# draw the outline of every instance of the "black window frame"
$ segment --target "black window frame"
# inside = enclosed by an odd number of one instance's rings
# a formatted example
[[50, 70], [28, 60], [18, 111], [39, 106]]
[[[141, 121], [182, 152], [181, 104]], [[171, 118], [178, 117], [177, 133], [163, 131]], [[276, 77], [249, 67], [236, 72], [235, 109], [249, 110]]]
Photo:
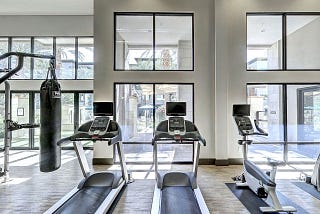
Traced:
[[[179, 72], [184, 71], [188, 72], [192, 71], [194, 72], [195, 63], [194, 62], [194, 13], [179, 13], [171, 12], [173, 13], [163, 12], [114, 12], [114, 36], [113, 47], [114, 51], [112, 52], [114, 53], [113, 68], [114, 71], [149, 71], [154, 72], [152, 71], [163, 72]], [[161, 70], [155, 68], [155, 48], [156, 50], [155, 43], [155, 17], [157, 16], [191, 16], [192, 20], [192, 65], [190, 70], [185, 69], [183, 70], [178, 69], [174, 70], [169, 69], [165, 70], [161, 69]], [[144, 69], [146, 70], [140, 69], [120, 69], [116, 67], [116, 55], [117, 57], [116, 50], [116, 46], [117, 20], [117, 16], [122, 16], [152, 16], [153, 18], [153, 24], [152, 22], [153, 30], [153, 40], [152, 44], [153, 54], [153, 64], [152, 69]]]
[[[273, 142], [269, 141], [269, 142], [264, 141], [254, 142], [254, 144], [275, 145], [283, 145], [283, 159], [286, 163], [295, 164], [306, 164], [315, 163], [313, 162], [301, 162], [289, 161], [288, 158], [289, 145], [305, 145], [320, 144], [320, 141], [306, 142], [308, 141], [288, 141], [288, 123], [287, 119], [288, 115], [288, 107], [287, 103], [288, 101], [287, 90], [288, 86], [297, 85], [304, 85], [308, 86], [313, 85], [319, 85], [320, 88], [320, 83], [315, 82], [305, 83], [307, 82], [299, 83], [290, 83], [292, 82], [285, 83], [269, 82], [263, 83], [259, 83], [249, 82], [251, 83], [246, 83], [246, 103], [248, 99], [248, 94], [247, 92], [248, 86], [261, 85], [280, 85], [282, 88], [282, 96], [283, 116], [282, 121], [283, 119], [283, 141]], [[299, 111], [300, 108], [301, 110], [301, 103], [297, 102], [297, 125], [298, 123], [299, 118], [303, 112]], [[302, 89], [298, 92], [297, 97], [297, 101], [301, 101], [303, 100], [299, 98], [299, 92], [304, 90]], [[315, 87], [307, 87], [310, 88], [310, 89]]]
[[282, 65], [280, 69], [248, 69], [248, 64], [246, 61], [246, 71], [252, 72], [267, 71], [320, 71], [320, 67], [316, 69], [295, 68], [289, 69], [287, 67], [287, 17], [291, 15], [298, 16], [320, 16], [320, 12], [247, 12], [246, 15], [246, 58], [247, 60], [248, 40], [248, 16], [282, 16], [282, 58], [281, 56], [282, 61]]
[[[35, 38], [53, 38], [53, 55], [56, 56], [56, 39], [59, 38], [74, 38], [75, 40], [75, 74], [74, 78], [69, 79], [57, 78], [60, 80], [93, 80], [94, 78], [94, 69], [93, 72], [93, 77], [91, 78], [78, 78], [78, 66], [81, 65], [90, 65], [94, 66], [94, 62], [90, 63], [79, 63], [78, 56], [78, 39], [81, 38], [93, 38], [94, 41], [94, 36], [0, 36], [0, 38], [7, 38], [8, 40], [8, 51], [9, 53], [12, 49], [12, 39], [15, 38], [30, 38], [31, 40], [31, 51], [33, 54], [34, 50], [34, 42]], [[32, 57], [31, 59], [30, 78], [26, 79], [11, 79], [15, 81], [26, 80], [43, 80], [46, 78], [40, 78], [34, 79], [34, 61]], [[10, 69], [11, 65], [11, 61], [9, 58], [8, 62], [8, 66]], [[43, 71], [46, 72], [48, 71]]]
[[[74, 97], [74, 131], [76, 131], [79, 127], [80, 126], [79, 121], [79, 94], [84, 93], [89, 93], [94, 94], [94, 90], [64, 90], [60, 92], [63, 93], [73, 93]], [[41, 91], [32, 90], [28, 91], [24, 90], [11, 90], [10, 93], [11, 98], [13, 93], [25, 93], [29, 94], [29, 121], [30, 123], [34, 123], [35, 119], [35, 94], [39, 94], [40, 92]], [[34, 137], [35, 135], [35, 130], [33, 129], [29, 129], [29, 146], [27, 147], [12, 147], [9, 149], [16, 150], [38, 150], [39, 148], [40, 147], [35, 147], [34, 143], [35, 143]], [[73, 149], [73, 146], [66, 146], [62, 148], [68, 150]], [[87, 149], [92, 150], [94, 146], [84, 146], [84, 149]], [[1, 89], [0, 93], [4, 94], [6, 92], [2, 90]], [[11, 99], [10, 107], [11, 110], [12, 108], [12, 101]]]

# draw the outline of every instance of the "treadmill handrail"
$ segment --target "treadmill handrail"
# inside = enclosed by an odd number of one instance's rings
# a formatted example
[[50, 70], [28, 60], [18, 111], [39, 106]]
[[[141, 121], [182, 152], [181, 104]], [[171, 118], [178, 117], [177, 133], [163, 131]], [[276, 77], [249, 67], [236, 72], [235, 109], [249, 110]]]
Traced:
[[264, 136], [268, 136], [268, 133], [267, 133], [253, 132], [251, 133], [244, 133], [243, 136], [247, 136], [256, 135]]
[[200, 135], [198, 131], [190, 132], [186, 132], [186, 134], [182, 135], [179, 136], [179, 140], [177, 140], [175, 139], [175, 135], [171, 135], [167, 132], [165, 132], [157, 131], [152, 141], [152, 145], [153, 145], [159, 141], [169, 141], [183, 144], [184, 143], [190, 143], [196, 141], [198, 141], [202, 144], [200, 145], [206, 146], [206, 140]]
[[118, 131], [114, 131], [116, 132], [108, 132], [104, 135], [100, 136], [98, 135], [94, 136], [90, 135], [86, 132], [79, 132], [71, 136], [60, 139], [57, 143], [58, 146], [62, 146], [61, 145], [69, 142], [78, 141], [91, 141], [95, 142], [96, 141], [107, 141], [109, 145], [111, 145], [116, 143], [119, 141], [120, 141], [118, 133]]

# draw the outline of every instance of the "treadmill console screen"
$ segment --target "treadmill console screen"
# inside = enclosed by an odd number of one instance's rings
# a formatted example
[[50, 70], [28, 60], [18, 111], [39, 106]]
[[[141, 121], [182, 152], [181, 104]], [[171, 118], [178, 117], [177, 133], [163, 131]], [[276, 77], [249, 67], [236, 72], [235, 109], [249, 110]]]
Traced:
[[93, 104], [93, 108], [94, 116], [113, 116], [113, 102], [94, 102]]
[[110, 120], [109, 117], [96, 117], [92, 123], [90, 128], [89, 131], [89, 135], [104, 135], [107, 131], [109, 124]]
[[168, 121], [168, 131], [170, 135], [184, 135], [186, 131], [184, 118], [182, 117], [170, 117]]
[[186, 102], [166, 102], [166, 115], [169, 116], [186, 116]]
[[237, 105], [233, 105], [233, 116], [250, 116], [250, 105], [248, 104], [235, 104]]

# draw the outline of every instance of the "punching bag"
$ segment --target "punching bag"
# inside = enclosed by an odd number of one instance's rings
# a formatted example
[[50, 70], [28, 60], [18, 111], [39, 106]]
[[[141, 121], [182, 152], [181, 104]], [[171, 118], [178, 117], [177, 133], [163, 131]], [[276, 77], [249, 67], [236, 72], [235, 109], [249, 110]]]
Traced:
[[[49, 68], [46, 80], [42, 84], [40, 90], [40, 172], [50, 172], [55, 170], [59, 168], [61, 164], [61, 148], [57, 144], [61, 137], [61, 92], [60, 85], [57, 80], [54, 69], [53, 68]], [[51, 79], [47, 77], [49, 77], [50, 72]]]

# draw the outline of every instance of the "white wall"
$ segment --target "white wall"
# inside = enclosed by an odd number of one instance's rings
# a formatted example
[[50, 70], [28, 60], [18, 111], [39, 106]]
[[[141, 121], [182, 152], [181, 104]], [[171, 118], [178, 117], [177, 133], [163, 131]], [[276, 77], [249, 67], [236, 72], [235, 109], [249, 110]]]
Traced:
[[0, 15], [0, 36], [93, 36], [93, 16], [22, 16], [4, 15]]
[[[0, 15], [0, 36], [69, 36], [93, 36], [93, 16], [26, 16], [22, 16]], [[60, 81], [61, 86], [62, 90], [93, 90], [93, 80], [75, 80], [65, 81]], [[11, 90], [39, 90], [42, 80], [17, 80], [15, 81], [11, 80]], [[0, 90], [4, 90], [4, 84], [0, 84]]]
[[215, 69], [216, 73], [216, 112], [215, 129], [216, 135], [215, 139], [216, 143], [216, 156], [218, 159], [233, 158], [240, 158], [241, 154], [237, 142], [238, 137], [232, 116], [232, 105], [236, 103], [246, 103], [246, 83], [262, 83], [297, 82], [320, 82], [320, 78], [319, 71], [309, 72], [304, 71], [284, 72], [246, 72], [246, 12], [307, 12], [320, 10], [320, 5], [318, 0], [248, 0], [215, 0], [215, 11], [216, 25], [215, 29], [216, 41], [216, 57], [215, 55], [216, 65]]
[[[195, 105], [195, 122], [200, 130], [207, 140], [208, 144], [201, 152], [201, 158], [212, 158], [215, 156], [213, 131], [214, 127], [213, 118], [213, 105], [214, 95], [213, 91], [214, 85], [213, 59], [214, 49], [214, 19], [213, 15], [214, 9], [214, 1], [210, 0], [203, 0], [199, 1], [191, 0], [127, 0], [110, 0], [106, 1], [102, 0], [94, 0], [94, 25], [95, 47], [95, 78], [94, 82], [95, 98], [96, 101], [113, 100], [113, 86], [114, 82], [134, 82], [145, 83], [158, 82], [162, 83], [179, 82], [184, 83], [195, 82], [195, 95], [194, 99]], [[123, 72], [113, 70], [114, 19], [114, 12], [127, 12], [194, 12], [195, 25], [195, 47], [194, 51], [195, 61], [195, 72]], [[108, 155], [112, 154], [108, 151]]]

